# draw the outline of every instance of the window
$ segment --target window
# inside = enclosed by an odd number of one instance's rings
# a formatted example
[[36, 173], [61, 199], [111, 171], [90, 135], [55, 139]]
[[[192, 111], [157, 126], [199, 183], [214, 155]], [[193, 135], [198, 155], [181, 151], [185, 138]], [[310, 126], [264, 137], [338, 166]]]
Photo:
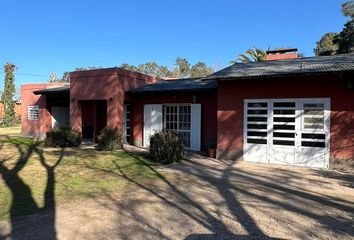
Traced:
[[305, 103], [303, 106], [303, 129], [311, 129], [315, 130], [320, 129], [324, 129], [324, 104], [322, 103]]
[[33, 121], [39, 120], [39, 106], [37, 105], [31, 105], [33, 106], [28, 106], [28, 120]]
[[130, 118], [131, 112], [131, 105], [129, 104], [125, 104], [124, 107], [125, 107], [124, 111], [125, 125], [125, 141], [126, 143], [130, 143], [131, 129], [131, 116]]
[[184, 144], [186, 148], [190, 148], [191, 124], [191, 106], [189, 105], [168, 105], [164, 106], [164, 126], [166, 130], [173, 130], [177, 132]]

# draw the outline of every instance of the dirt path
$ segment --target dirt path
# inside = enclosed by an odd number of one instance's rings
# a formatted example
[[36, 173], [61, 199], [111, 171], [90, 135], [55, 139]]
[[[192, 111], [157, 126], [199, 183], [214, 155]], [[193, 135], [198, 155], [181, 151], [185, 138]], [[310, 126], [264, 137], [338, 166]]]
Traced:
[[[131, 182], [132, 189], [125, 193], [102, 193], [102, 196], [84, 201], [58, 206], [56, 217], [56, 234], [59, 239], [236, 239], [263, 239], [269, 237], [288, 239], [350, 239], [354, 237], [353, 223], [354, 215], [354, 196], [353, 175], [333, 172], [291, 167], [244, 163], [233, 164], [193, 158], [193, 162], [173, 165], [163, 170], [168, 172], [167, 177], [152, 184], [141, 183], [130, 180], [128, 176], [122, 176]], [[15, 227], [12, 231], [14, 239], [47, 239], [45, 220], [48, 214], [18, 218], [13, 224]], [[9, 223], [0, 222], [0, 236], [5, 236], [11, 232]]]

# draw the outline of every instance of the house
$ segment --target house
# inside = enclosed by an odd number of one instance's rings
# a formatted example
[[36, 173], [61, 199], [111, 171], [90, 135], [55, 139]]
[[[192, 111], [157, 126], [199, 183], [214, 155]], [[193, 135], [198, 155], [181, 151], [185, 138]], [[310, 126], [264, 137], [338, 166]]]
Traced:
[[323, 168], [354, 169], [354, 54], [349, 54], [321, 57], [298, 58], [294, 49], [283, 50], [270, 51], [267, 57], [268, 61], [243, 64], [237, 63], [202, 79], [183, 79], [165, 80], [117, 68], [91, 70], [72, 72], [70, 86], [26, 85], [22, 87], [23, 105], [22, 124], [22, 133], [30, 135], [43, 135], [50, 129], [57, 126], [69, 126], [81, 132], [84, 138], [95, 140], [101, 129], [106, 126], [124, 128], [125, 142], [140, 146], [149, 147], [149, 136], [155, 131], [165, 128], [178, 131], [187, 149], [203, 152], [209, 148], [217, 148], [217, 158], [267, 163], [275, 163]]

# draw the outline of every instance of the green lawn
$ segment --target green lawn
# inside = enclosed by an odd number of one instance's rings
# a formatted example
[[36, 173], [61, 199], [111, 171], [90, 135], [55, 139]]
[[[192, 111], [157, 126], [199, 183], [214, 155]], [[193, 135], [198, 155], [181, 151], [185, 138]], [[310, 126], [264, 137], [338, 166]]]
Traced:
[[[48, 201], [52, 201], [58, 204], [65, 202], [78, 200], [86, 198], [94, 197], [107, 192], [120, 192], [134, 185], [130, 182], [152, 181], [162, 176], [151, 167], [151, 163], [142, 157], [124, 151], [114, 152], [103, 152], [92, 149], [70, 148], [63, 149], [55, 148], [45, 148], [42, 142], [36, 141], [31, 138], [16, 136], [11, 137], [2, 135], [0, 138], [0, 171], [1, 175], [0, 180], [0, 219], [8, 217], [10, 213], [13, 215], [20, 215], [32, 213], [31, 209], [42, 209]], [[15, 192], [16, 197], [14, 199], [12, 192]], [[30, 208], [31, 202], [34, 203]]]

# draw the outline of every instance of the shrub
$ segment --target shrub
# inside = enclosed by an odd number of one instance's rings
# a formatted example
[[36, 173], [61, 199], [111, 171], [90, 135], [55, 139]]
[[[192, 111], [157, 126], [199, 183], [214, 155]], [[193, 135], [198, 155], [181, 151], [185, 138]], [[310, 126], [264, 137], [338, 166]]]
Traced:
[[98, 137], [98, 148], [102, 150], [109, 151], [113, 151], [118, 150], [123, 148], [123, 134], [121, 130], [117, 128], [111, 128], [107, 127], [103, 129]]
[[185, 153], [185, 149], [183, 143], [176, 132], [172, 131], [164, 130], [157, 132], [151, 136], [150, 141], [150, 159], [161, 163], [166, 164], [176, 162], [182, 159]]
[[47, 132], [45, 142], [46, 146], [59, 147], [78, 147], [81, 143], [81, 134], [78, 132], [69, 128], [62, 128], [53, 130]]

